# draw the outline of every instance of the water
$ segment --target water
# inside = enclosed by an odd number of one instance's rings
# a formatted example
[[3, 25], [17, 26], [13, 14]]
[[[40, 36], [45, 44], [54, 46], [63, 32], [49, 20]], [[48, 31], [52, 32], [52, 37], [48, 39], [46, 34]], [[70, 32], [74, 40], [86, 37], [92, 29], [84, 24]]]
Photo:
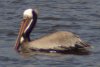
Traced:
[[[100, 28], [100, 1], [98, 0], [1, 0], [0, 3], [0, 67], [100, 67]], [[22, 19], [22, 14], [25, 9], [27, 9], [28, 8], [37, 8], [39, 12], [39, 16], [37, 25], [35, 29], [31, 34], [32, 38], [37, 38], [51, 32], [63, 30], [65, 31], [69, 31], [73, 32], [77, 34], [83, 39], [93, 46], [95, 47], [91, 50], [93, 54], [89, 55], [85, 55], [81, 56], [77, 55], [51, 55], [40, 54], [40, 55], [35, 54], [34, 56], [28, 57], [24, 57], [21, 55], [17, 54], [13, 48], [14, 46], [18, 31], [20, 23]]]

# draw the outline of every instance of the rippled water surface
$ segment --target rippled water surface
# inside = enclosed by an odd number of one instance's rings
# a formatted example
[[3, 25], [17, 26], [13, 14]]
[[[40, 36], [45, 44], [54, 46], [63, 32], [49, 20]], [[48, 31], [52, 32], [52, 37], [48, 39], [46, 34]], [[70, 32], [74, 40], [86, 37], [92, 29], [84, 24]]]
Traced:
[[[100, 67], [100, 0], [1, 0], [0, 3], [0, 67]], [[13, 48], [18, 33], [19, 25], [22, 19], [22, 14], [25, 9], [27, 9], [28, 8], [37, 8], [39, 12], [38, 22], [36, 27], [32, 33], [32, 35], [31, 33], [32, 38], [37, 38], [51, 32], [63, 30], [65, 31], [69, 31], [73, 32], [77, 34], [83, 39], [88, 42], [95, 47], [91, 50], [93, 54], [89, 55], [82, 55], [84, 56], [76, 55], [51, 55], [47, 55], [41, 54], [39, 55], [35, 54], [34, 56], [30, 57], [24, 57], [21, 55], [17, 54]]]

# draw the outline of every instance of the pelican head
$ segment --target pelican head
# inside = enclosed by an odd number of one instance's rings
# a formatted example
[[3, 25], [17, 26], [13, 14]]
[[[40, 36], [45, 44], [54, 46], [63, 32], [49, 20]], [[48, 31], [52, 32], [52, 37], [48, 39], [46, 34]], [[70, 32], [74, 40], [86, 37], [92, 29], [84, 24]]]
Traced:
[[32, 11], [34, 10], [30, 9], [28, 9], [24, 11], [23, 14], [23, 18], [28, 18], [26, 17], [32, 18], [33, 16]]
[[34, 10], [32, 9], [28, 9], [24, 11], [23, 14], [23, 20], [22, 20], [20, 29], [18, 35], [15, 46], [15, 49], [18, 51], [22, 43], [27, 40], [28, 41], [30, 41], [30, 37], [29, 36], [32, 30], [35, 26], [37, 19], [37, 10], [36, 9]]

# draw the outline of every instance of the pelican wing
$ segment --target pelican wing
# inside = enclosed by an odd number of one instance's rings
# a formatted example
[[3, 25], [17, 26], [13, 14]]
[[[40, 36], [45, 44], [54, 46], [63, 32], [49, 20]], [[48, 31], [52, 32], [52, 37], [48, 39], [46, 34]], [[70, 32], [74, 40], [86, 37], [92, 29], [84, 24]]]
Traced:
[[29, 46], [29, 48], [34, 49], [52, 49], [59, 50], [63, 50], [71, 48], [77, 48], [75, 47], [79, 48], [83, 48], [89, 46], [87, 44], [82, 41], [79, 37], [74, 34], [70, 32], [57, 32], [52, 34], [51, 34], [43, 37], [34, 41], [32, 41], [28, 44]]

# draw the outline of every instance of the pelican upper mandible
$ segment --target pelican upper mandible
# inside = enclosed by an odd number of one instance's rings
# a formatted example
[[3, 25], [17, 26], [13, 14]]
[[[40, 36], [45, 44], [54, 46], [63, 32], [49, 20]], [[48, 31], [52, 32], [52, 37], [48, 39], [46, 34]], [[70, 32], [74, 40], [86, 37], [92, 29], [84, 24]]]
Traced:
[[20, 29], [18, 35], [15, 46], [16, 51], [20, 51], [18, 50], [23, 49], [27, 51], [36, 51], [51, 52], [56, 52], [60, 53], [65, 52], [66, 54], [68, 50], [70, 52], [74, 52], [83, 51], [84, 53], [85, 49], [86, 51], [89, 46], [90, 48], [90, 45], [89, 45], [80, 39], [80, 37], [70, 32], [64, 31], [60, 31], [47, 35], [32, 41], [30, 38], [30, 33], [32, 32], [32, 28], [33, 30], [35, 26], [37, 21], [38, 13], [36, 9], [35, 10], [33, 9], [28, 9], [24, 11], [23, 15], [23, 19], [21, 23]]

